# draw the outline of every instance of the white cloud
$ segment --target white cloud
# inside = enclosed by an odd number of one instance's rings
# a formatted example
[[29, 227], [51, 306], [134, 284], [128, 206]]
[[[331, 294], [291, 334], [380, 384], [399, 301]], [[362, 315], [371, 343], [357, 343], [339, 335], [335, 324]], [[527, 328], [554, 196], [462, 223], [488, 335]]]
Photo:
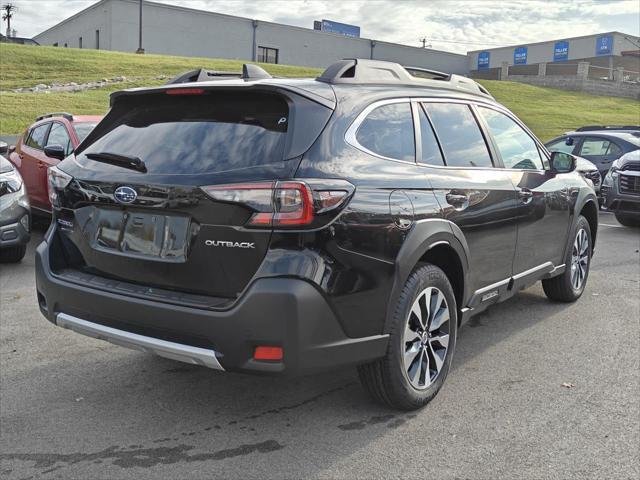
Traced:
[[[311, 28], [314, 20], [324, 18], [359, 25], [364, 37], [416, 46], [420, 46], [420, 39], [426, 36], [434, 48], [462, 53], [487, 46], [519, 44], [596, 33], [613, 29], [636, 35], [640, 34], [640, 5], [637, 0], [559, 0], [555, 1], [533, 0], [432, 0], [428, 1], [410, 0], [253, 0], [155, 0], [165, 3]], [[93, 0], [12, 0], [18, 8], [12, 24], [20, 36], [33, 36], [92, 4]]]

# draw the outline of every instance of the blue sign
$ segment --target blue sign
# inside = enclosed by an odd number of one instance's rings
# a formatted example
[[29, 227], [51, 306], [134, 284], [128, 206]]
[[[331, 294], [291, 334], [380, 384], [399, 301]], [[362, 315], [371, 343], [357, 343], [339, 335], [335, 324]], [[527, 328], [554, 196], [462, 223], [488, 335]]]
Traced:
[[568, 59], [569, 45], [569, 41], [559, 41], [554, 44], [553, 62], [563, 61], [567, 61]]
[[341, 23], [322, 19], [322, 31], [331, 33], [335, 33], [350, 37], [359, 38], [360, 36], [360, 27], [348, 24]]
[[516, 65], [523, 64], [523, 65], [527, 63], [527, 47], [519, 47], [514, 49], [514, 64]]
[[478, 55], [478, 59], [477, 68], [478, 70], [483, 69], [487, 69], [489, 68], [490, 60], [490, 52], [480, 52]]
[[613, 37], [610, 35], [604, 35], [596, 38], [596, 48], [595, 55], [611, 55], [613, 52]]

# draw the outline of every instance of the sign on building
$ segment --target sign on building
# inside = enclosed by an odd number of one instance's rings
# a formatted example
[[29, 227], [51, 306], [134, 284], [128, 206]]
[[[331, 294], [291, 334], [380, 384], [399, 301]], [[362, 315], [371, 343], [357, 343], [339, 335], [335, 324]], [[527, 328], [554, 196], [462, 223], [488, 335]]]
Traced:
[[514, 49], [514, 64], [517, 65], [523, 65], [527, 63], [527, 47], [518, 47]]
[[484, 51], [486, 52], [480, 52], [478, 55], [478, 59], [477, 68], [478, 70], [483, 69], [487, 69], [489, 68], [490, 60], [490, 52]]
[[595, 55], [611, 55], [613, 52], [613, 37], [610, 35], [604, 35], [596, 38], [596, 48]]
[[[358, 26], [347, 24], [332, 21], [323, 19], [320, 24], [320, 30], [331, 33], [335, 33], [343, 35], [348, 37], [359, 38], [360, 36], [360, 27]], [[314, 29], [319, 29], [316, 26], [316, 22], [314, 22]]]
[[557, 41], [554, 46], [553, 61], [555, 62], [568, 60], [569, 45], [569, 41]]

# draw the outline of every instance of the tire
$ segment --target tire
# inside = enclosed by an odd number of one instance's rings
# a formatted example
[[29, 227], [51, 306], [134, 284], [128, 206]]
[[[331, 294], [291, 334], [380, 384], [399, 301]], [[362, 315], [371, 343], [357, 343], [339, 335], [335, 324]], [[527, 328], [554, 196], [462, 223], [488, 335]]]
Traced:
[[0, 252], [0, 262], [5, 263], [16, 263], [21, 261], [25, 255], [27, 249], [26, 245], [20, 245], [1, 249]]
[[[370, 395], [377, 401], [395, 409], [404, 410], [414, 410], [422, 407], [432, 400], [441, 388], [447, 376], [455, 348], [457, 333], [457, 306], [453, 290], [445, 273], [439, 268], [430, 264], [424, 264], [413, 271], [406, 282], [397, 302], [389, 331], [389, 343], [385, 357], [374, 362], [359, 366], [358, 371], [361, 382]], [[427, 308], [427, 299], [431, 299], [429, 303], [431, 308]]]
[[618, 213], [615, 213], [615, 216], [618, 222], [622, 225], [630, 227], [636, 227], [640, 226], [640, 218], [635, 216]]
[[587, 282], [591, 262], [592, 250], [592, 240], [590, 226], [588, 222], [584, 216], [579, 216], [576, 226], [570, 239], [570, 245], [564, 262], [566, 266], [565, 270], [561, 275], [548, 279], [542, 281], [543, 289], [546, 295], [550, 300], [562, 302], [575, 302], [582, 294]]

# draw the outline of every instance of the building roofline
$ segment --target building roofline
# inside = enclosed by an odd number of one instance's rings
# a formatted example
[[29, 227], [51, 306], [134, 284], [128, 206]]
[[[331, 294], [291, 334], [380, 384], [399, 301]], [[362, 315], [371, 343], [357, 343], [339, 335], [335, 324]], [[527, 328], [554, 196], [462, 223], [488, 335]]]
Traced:
[[100, 0], [95, 3], [67, 18], [66, 18], [45, 30], [32, 37], [34, 39], [49, 32], [50, 31], [60, 26], [93, 9], [112, 0]]
[[619, 31], [610, 31], [585, 35], [573, 37], [563, 37], [544, 41], [529, 43], [523, 43], [510, 45], [506, 45], [503, 47], [496, 47], [474, 50], [467, 51], [467, 55], [481, 52], [486, 51], [491, 51], [510, 48], [515, 48], [525, 46], [531, 46], [544, 44], [558, 41], [567, 40], [574, 40], [591, 37], [613, 34], [621, 35], [627, 37], [631, 37], [640, 41], [640, 37], [637, 37], [633, 35], [624, 33]]
[[[332, 36], [353, 41], [365, 41], [369, 42], [374, 41], [378, 43], [404, 47], [409, 49], [422, 50], [461, 57], [466, 57], [466, 55], [441, 50], [429, 49], [391, 42], [384, 40], [372, 39], [364, 37], [351, 37], [335, 33], [316, 30], [309, 28], [257, 19], [227, 14], [211, 11], [156, 2], [149, 0], [143, 0], [144, 4], [157, 7], [186, 12], [190, 12], [246, 21], [249, 22], [256, 21], [260, 24], [264, 24], [289, 28], [309, 33]], [[46, 30], [33, 37], [34, 39], [41, 35], [45, 34], [54, 29], [83, 14], [91, 9], [103, 4], [115, 1], [138, 4], [138, 0], [99, 0], [98, 2], [63, 20]]]

